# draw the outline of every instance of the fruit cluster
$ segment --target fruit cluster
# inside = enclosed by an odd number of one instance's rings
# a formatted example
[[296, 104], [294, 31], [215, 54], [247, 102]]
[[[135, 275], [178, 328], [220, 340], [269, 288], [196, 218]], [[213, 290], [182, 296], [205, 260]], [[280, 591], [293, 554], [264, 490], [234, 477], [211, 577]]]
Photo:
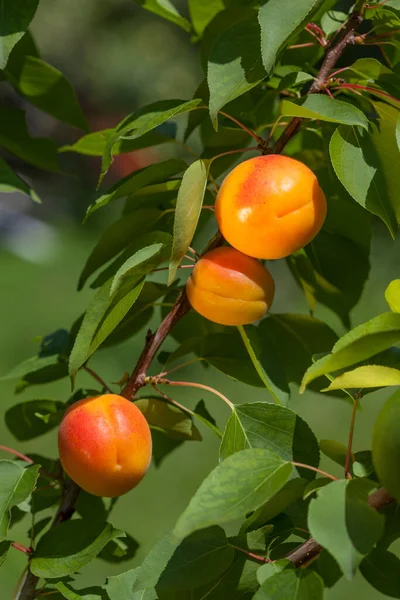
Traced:
[[244, 325], [258, 320], [264, 316], [272, 304], [275, 289], [274, 282], [269, 272], [257, 259], [277, 259], [285, 257], [300, 249], [311, 241], [322, 227], [326, 214], [326, 200], [315, 175], [307, 166], [297, 160], [279, 155], [266, 155], [244, 161], [231, 171], [223, 182], [216, 200], [215, 212], [220, 231], [231, 247], [224, 246], [208, 252], [197, 263], [187, 284], [187, 295], [193, 308], [209, 320], [225, 325]]
[[[217, 221], [222, 234], [232, 247], [224, 246], [210, 251], [197, 262], [187, 283], [187, 294], [192, 307], [199, 313], [212, 321], [226, 325], [243, 325], [261, 319], [269, 309], [274, 298], [275, 284], [269, 272], [258, 259], [277, 259], [287, 256], [310, 242], [321, 228], [326, 214], [326, 200], [315, 176], [303, 163], [278, 155], [268, 155], [250, 159], [238, 165], [225, 179], [218, 194], [215, 208]], [[152, 448], [150, 429], [145, 418], [133, 403], [118, 395], [108, 394], [97, 397], [84, 399], [72, 405], [66, 413], [59, 429], [59, 454], [64, 470], [83, 489], [95, 495], [114, 497], [126, 493], [138, 484], [149, 467]]]

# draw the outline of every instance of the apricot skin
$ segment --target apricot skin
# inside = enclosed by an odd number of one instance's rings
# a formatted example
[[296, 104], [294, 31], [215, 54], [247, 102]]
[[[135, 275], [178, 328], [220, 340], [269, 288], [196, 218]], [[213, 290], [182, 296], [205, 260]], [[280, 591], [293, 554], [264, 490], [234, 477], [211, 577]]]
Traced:
[[144, 476], [150, 464], [152, 447], [151, 434], [146, 420], [138, 408], [123, 397], [113, 394], [84, 399], [77, 402], [68, 409], [60, 425], [58, 438], [59, 454], [63, 468], [71, 478], [75, 482], [86, 491], [97, 496], [115, 497], [124, 494], [136, 486]]
[[214, 322], [225, 325], [242, 325], [251, 323], [260, 319], [265, 315], [272, 303], [275, 289], [274, 282], [268, 270], [258, 261], [230, 247], [222, 247], [213, 250], [206, 254], [197, 262], [187, 283], [186, 289], [189, 301], [193, 308], [201, 315]]
[[268, 155], [252, 158], [241, 163], [230, 172], [223, 182], [216, 200], [215, 213], [221, 233], [233, 247], [250, 256], [265, 259], [278, 259], [289, 255], [308, 244], [320, 230], [326, 217], [326, 200], [315, 175], [306, 165], [289, 157], [278, 155]]

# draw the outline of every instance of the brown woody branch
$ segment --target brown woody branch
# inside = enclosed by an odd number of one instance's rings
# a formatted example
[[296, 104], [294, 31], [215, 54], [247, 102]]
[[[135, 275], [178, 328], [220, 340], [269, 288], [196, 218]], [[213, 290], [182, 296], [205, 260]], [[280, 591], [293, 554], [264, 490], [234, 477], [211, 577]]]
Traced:
[[[155, 333], [148, 332], [144, 348], [129, 379], [121, 393], [130, 400], [145, 383], [147, 372], [159, 348], [174, 326], [190, 309], [185, 290], [180, 293], [174, 306], [164, 319]], [[354, 33], [362, 21], [361, 9], [364, 3], [357, 2], [356, 9], [350, 17], [337, 43], [332, 45], [328, 44], [325, 49], [326, 53], [321, 67], [308, 93], [318, 93], [322, 91], [332, 69], [348, 45], [354, 43]], [[72, 482], [64, 488], [59, 508], [51, 527], [71, 518], [81, 488]], [[312, 538], [287, 557], [298, 566], [306, 562], [321, 552], [321, 548]], [[38, 578], [28, 569], [15, 600], [34, 600]], [[273, 153], [280, 153], [289, 141], [298, 131], [303, 120], [299, 118], [294, 118], [289, 123], [273, 147]], [[218, 233], [207, 247], [205, 252], [223, 244], [223, 237]], [[383, 494], [382, 503], [374, 509], [384, 505], [384, 501], [388, 496]]]

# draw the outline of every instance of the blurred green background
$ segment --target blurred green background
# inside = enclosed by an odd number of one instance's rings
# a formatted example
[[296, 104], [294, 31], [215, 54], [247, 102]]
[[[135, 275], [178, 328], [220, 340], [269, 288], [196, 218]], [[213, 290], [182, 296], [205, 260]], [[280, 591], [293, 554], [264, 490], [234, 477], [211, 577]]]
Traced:
[[[62, 176], [43, 178], [34, 172], [29, 172], [44, 200], [42, 207], [14, 194], [0, 197], [0, 262], [1, 282], [0, 307], [2, 322], [0, 334], [0, 373], [4, 374], [13, 366], [37, 352], [36, 337], [70, 325], [86, 307], [92, 292], [88, 289], [76, 294], [77, 279], [83, 263], [104, 227], [114, 218], [118, 210], [100, 211], [85, 227], [79, 223], [94, 192], [99, 161], [66, 157], [67, 167], [78, 172], [79, 178]], [[43, 58], [64, 72], [76, 88], [93, 130], [111, 126], [127, 113], [146, 103], [165, 98], [190, 98], [202, 77], [195, 49], [184, 32], [125, 0], [42, 0], [33, 25], [33, 33]], [[111, 516], [112, 524], [129, 532], [141, 544], [133, 560], [115, 566], [95, 559], [77, 579], [80, 585], [103, 584], [105, 577], [124, 571], [140, 562], [154, 543], [171, 528], [201, 481], [217, 463], [218, 439], [202, 427], [204, 441], [184, 444], [171, 454], [158, 470], [153, 466], [139, 487], [119, 500]], [[375, 222], [372, 252], [372, 269], [360, 303], [353, 313], [353, 326], [387, 309], [384, 297], [385, 286], [400, 273], [400, 243], [392, 241], [385, 229]], [[311, 393], [300, 396], [294, 388], [290, 406], [306, 419], [319, 439], [326, 438], [346, 443], [351, 409], [344, 401]], [[130, 371], [139, 354], [145, 336], [142, 331], [135, 339], [97, 354], [91, 364], [106, 381], [118, 381], [125, 371]], [[202, 380], [222, 391], [235, 403], [267, 399], [267, 392], [239, 384], [211, 369], [192, 366], [182, 370], [180, 379]], [[278, 288], [273, 311], [307, 312], [306, 300], [296, 287], [284, 262], [280, 261], [270, 266]], [[373, 423], [388, 392], [369, 394], [357, 418], [354, 451], [369, 448]], [[56, 433], [52, 432], [28, 443], [17, 442], [0, 422], [0, 442], [26, 453], [32, 452], [57, 457]], [[25, 564], [25, 557], [13, 548], [0, 572], [0, 598], [9, 599]], [[66, 142], [78, 138], [80, 133], [60, 127], [50, 118], [31, 108], [28, 115], [32, 130]], [[356, 585], [343, 581], [326, 595], [329, 600], [349, 598], [369, 600], [384, 598], [358, 576]], [[203, 395], [191, 389], [177, 389], [173, 397], [192, 408], [202, 397], [221, 427], [229, 414], [217, 397]], [[29, 388], [18, 399], [50, 398], [64, 400], [70, 395], [69, 382], [64, 380], [57, 383]], [[115, 162], [114, 177], [158, 159], [158, 151], [148, 150]], [[16, 402], [12, 382], [1, 382], [0, 386], [3, 412]], [[26, 517], [13, 528], [13, 538], [21, 543], [28, 543], [26, 532], [31, 523]], [[337, 318], [326, 309], [318, 307], [315, 315], [323, 318], [341, 335], [343, 329]], [[322, 467], [340, 476], [340, 468], [324, 457]], [[18, 101], [6, 86], [0, 92], [10, 103]], [[86, 373], [80, 373], [78, 384], [90, 386], [92, 382]], [[163, 350], [174, 349], [174, 340], [168, 340]], [[184, 15], [187, 3], [175, 2]], [[155, 327], [161, 318], [158, 314], [150, 325]]]

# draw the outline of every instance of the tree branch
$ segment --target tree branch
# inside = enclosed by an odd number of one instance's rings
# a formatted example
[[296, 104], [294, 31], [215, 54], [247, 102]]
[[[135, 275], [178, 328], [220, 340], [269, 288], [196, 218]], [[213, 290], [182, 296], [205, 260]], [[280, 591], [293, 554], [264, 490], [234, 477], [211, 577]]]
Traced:
[[[164, 319], [155, 333], [148, 332], [144, 348], [129, 379], [121, 394], [130, 400], [145, 383], [147, 371], [160, 347], [176, 323], [189, 312], [190, 306], [184, 289], [180, 294], [174, 306]], [[353, 43], [355, 31], [362, 21], [361, 11], [363, 3], [357, 2], [356, 9], [352, 14], [337, 43], [333, 45], [328, 44], [322, 65], [308, 93], [320, 93], [332, 69], [348, 45]], [[77, 485], [72, 482], [64, 488], [59, 508], [51, 527], [71, 518], [80, 489]], [[299, 566], [321, 552], [321, 548], [314, 540], [309, 540], [287, 558]], [[303, 120], [297, 117], [291, 120], [275, 144], [272, 152], [280, 153], [289, 141], [298, 131]], [[38, 578], [28, 570], [15, 600], [34, 600]], [[219, 232], [208, 245], [203, 254], [223, 244], [223, 238]]]
[[[287, 559], [291, 561], [296, 567], [300, 567], [306, 565], [318, 556], [324, 548], [313, 538], [311, 538], [302, 544], [292, 552], [285, 557]], [[381, 488], [371, 494], [368, 500], [368, 505], [377, 510], [381, 509], [395, 501], [395, 499], [383, 488]]]
[[[351, 14], [346, 26], [338, 42], [332, 46], [329, 43], [326, 47], [326, 51], [325, 56], [319, 71], [315, 79], [307, 94], [319, 93], [323, 90], [332, 70], [343, 53], [347, 46], [354, 43], [354, 33], [361, 23], [363, 19], [361, 12], [362, 6]], [[291, 138], [299, 131], [302, 121], [300, 117], [295, 117], [289, 123], [276, 142], [273, 148], [274, 153], [281, 153], [284, 148]]]

